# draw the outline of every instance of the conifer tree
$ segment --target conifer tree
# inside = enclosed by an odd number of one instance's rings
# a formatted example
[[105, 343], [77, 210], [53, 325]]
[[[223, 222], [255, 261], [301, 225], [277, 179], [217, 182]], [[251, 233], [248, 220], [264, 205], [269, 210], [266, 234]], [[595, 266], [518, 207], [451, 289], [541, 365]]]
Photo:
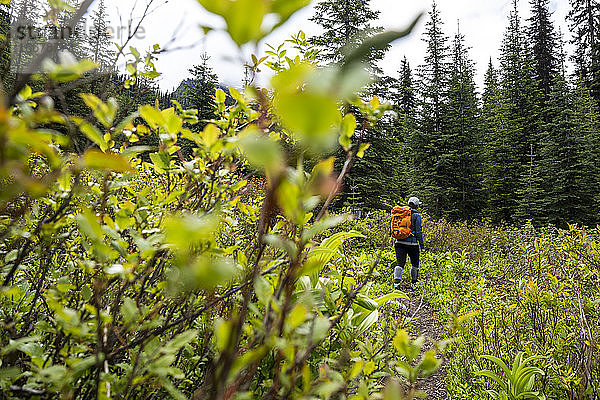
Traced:
[[500, 59], [500, 84], [505, 104], [508, 108], [508, 116], [514, 129], [509, 132], [507, 137], [518, 157], [517, 162], [510, 166], [511, 176], [514, 186], [512, 193], [517, 200], [518, 207], [514, 211], [516, 217], [531, 219], [535, 220], [544, 214], [541, 202], [541, 179], [538, 168], [540, 155], [539, 147], [542, 130], [542, 119], [541, 106], [542, 96], [535, 75], [535, 62], [522, 28], [517, 8], [517, 0], [513, 1], [513, 9], [509, 17], [509, 24], [503, 40]]
[[[74, 56], [76, 60], [81, 60], [88, 57], [87, 50], [87, 46], [85, 28], [87, 21], [85, 17], [80, 19], [72, 29], [68, 25], [74, 14], [74, 10], [78, 10], [80, 1], [76, 0], [63, 0], [66, 5], [70, 6], [70, 10], [66, 8], [58, 13], [56, 26], [51, 26], [49, 33], [53, 38], [58, 39], [57, 55], [63, 52], [67, 52]], [[55, 61], [58, 61], [56, 55], [54, 55]]]
[[546, 124], [547, 134], [544, 138], [542, 152], [542, 174], [547, 183], [545, 188], [544, 205], [548, 215], [547, 223], [559, 224], [566, 228], [566, 223], [572, 223], [578, 220], [585, 214], [585, 209], [580, 208], [585, 205], [579, 201], [573, 202], [572, 198], [585, 198], [578, 183], [583, 169], [580, 158], [582, 154], [578, 151], [578, 133], [575, 128], [573, 105], [574, 107], [573, 95], [568, 85], [563, 69], [554, 76], [553, 84], [548, 103], [548, 114], [550, 121]]
[[396, 162], [400, 167], [398, 178], [402, 183], [398, 195], [402, 198], [406, 197], [413, 188], [417, 179], [413, 174], [414, 156], [411, 146], [416, 127], [415, 115], [416, 99], [411, 67], [405, 56], [401, 62], [399, 73], [399, 77], [392, 87], [392, 101], [396, 117], [393, 130], [398, 143], [398, 158]]
[[[201, 63], [192, 67], [189, 71], [192, 76], [191, 80], [185, 85], [186, 87], [181, 96], [181, 102], [185, 107], [198, 109], [198, 118], [201, 120], [209, 120], [215, 118], [215, 105], [213, 100], [217, 86], [218, 80], [212, 69], [208, 64], [209, 57], [205, 52], [201, 57]], [[205, 124], [201, 123], [197, 128], [203, 129]]]
[[418, 129], [413, 136], [411, 146], [415, 155], [415, 161], [413, 174], [417, 177], [415, 184], [415, 192], [420, 194], [429, 204], [429, 212], [436, 216], [441, 215], [441, 205], [442, 199], [441, 188], [447, 184], [442, 181], [444, 177], [437, 173], [437, 168], [440, 164], [440, 156], [444, 149], [441, 141], [444, 115], [446, 110], [448, 91], [449, 52], [448, 39], [442, 31], [443, 24], [437, 5], [434, 0], [429, 16], [423, 40], [427, 43], [427, 50], [424, 62], [418, 70], [419, 104]]
[[[346, 183], [346, 192], [338, 197], [337, 205], [352, 205], [356, 207], [382, 208], [398, 200], [399, 168], [400, 147], [398, 139], [394, 134], [393, 124], [388, 121], [368, 130], [362, 140], [370, 143], [371, 147], [363, 159], [357, 159], [353, 165], [351, 181]], [[311, 38], [311, 42], [320, 48], [319, 60], [325, 63], [339, 63], [345, 54], [355, 48], [366, 38], [382, 30], [382, 28], [374, 25], [379, 15], [378, 11], [371, 9], [369, 0], [327, 0], [317, 4], [311, 20], [322, 27], [323, 31], [320, 35]], [[390, 99], [388, 87], [389, 77], [383, 83], [378, 63], [384, 56], [387, 48], [382, 49], [373, 49], [366, 58], [367, 69], [375, 81], [364, 91], [367, 96], [376, 95], [381, 98]], [[337, 168], [344, 158], [339, 151], [336, 158]], [[360, 125], [360, 115], [356, 117]]]
[[115, 53], [112, 49], [113, 44], [111, 41], [110, 35], [108, 32], [108, 16], [104, 0], [100, 0], [97, 7], [93, 12], [91, 19], [91, 28], [88, 33], [87, 54], [91, 60], [99, 64], [101, 71], [109, 71], [112, 67], [114, 63]]
[[409, 62], [405, 56], [401, 62], [401, 66], [399, 72], [400, 76], [393, 88], [394, 93], [393, 96], [393, 101], [397, 108], [406, 115], [412, 115], [415, 108], [415, 97], [413, 81], [412, 72]]
[[[29, 65], [34, 56], [37, 54], [41, 45], [41, 18], [42, 12], [39, 2], [35, 0], [16, 0], [11, 2], [11, 35], [13, 39], [11, 42], [11, 73], [18, 74], [37, 72], [28, 70]], [[35, 33], [30, 36], [30, 32]]]
[[9, 82], [8, 80], [11, 60], [11, 48], [9, 38], [11, 27], [10, 11], [11, 5], [10, 4], [0, 4], [0, 84], [2, 85], [1, 90], [4, 90]]
[[474, 80], [474, 66], [468, 55], [468, 49], [464, 42], [464, 36], [458, 30], [453, 41], [451, 53], [452, 61], [450, 68], [448, 95], [448, 102], [444, 116], [444, 125], [439, 143], [442, 149], [436, 168], [436, 174], [445, 185], [440, 185], [442, 197], [441, 204], [441, 214], [453, 220], [464, 218], [474, 217], [481, 207], [479, 176], [479, 112]]
[[529, 19], [529, 25], [527, 30], [529, 39], [532, 43], [533, 56], [535, 63], [536, 76], [539, 82], [539, 86], [544, 95], [544, 102], [546, 101], [550, 93], [553, 82], [553, 77], [557, 69], [557, 58], [555, 52], [557, 47], [555, 30], [551, 18], [551, 13], [548, 6], [549, 0], [530, 0], [531, 10], [531, 16]]
[[511, 221], [517, 204], [514, 194], [515, 190], [514, 180], [516, 175], [513, 170], [518, 164], [518, 158], [510, 138], [512, 133], [518, 128], [515, 121], [509, 117], [510, 111], [513, 107], [506, 103], [506, 99], [502, 94], [499, 75], [490, 60], [485, 76], [484, 91], [482, 97], [482, 103], [483, 159], [483, 178], [482, 183], [486, 197], [486, 215], [494, 222]]
[[[315, 7], [315, 14], [309, 19], [323, 28], [323, 32], [319, 35], [311, 38], [312, 43], [318, 46], [321, 50], [319, 59], [328, 63], [336, 63], [341, 60], [346, 52], [358, 46], [364, 38], [372, 35], [382, 30], [382, 28], [371, 24], [378, 19], [380, 12], [371, 9], [369, 0], [326, 0], [318, 3]], [[386, 50], [374, 50], [367, 56], [370, 72], [377, 75], [381, 74], [381, 70], [376, 64], [384, 57]]]
[[571, 8], [568, 15], [571, 30], [573, 33], [572, 43], [575, 47], [575, 52], [573, 59], [575, 66], [575, 73], [576, 79], [582, 79], [591, 90], [594, 98], [600, 101], [600, 0], [570, 0]]
[[577, 135], [577, 149], [580, 156], [581, 167], [575, 183], [581, 194], [582, 198], [570, 197], [570, 202], [580, 202], [575, 219], [590, 226], [594, 226], [600, 223], [600, 149], [598, 145], [600, 141], [600, 113], [598, 104], [593, 98], [590, 90], [581, 79], [576, 88], [573, 108], [574, 112], [573, 119], [575, 131]]

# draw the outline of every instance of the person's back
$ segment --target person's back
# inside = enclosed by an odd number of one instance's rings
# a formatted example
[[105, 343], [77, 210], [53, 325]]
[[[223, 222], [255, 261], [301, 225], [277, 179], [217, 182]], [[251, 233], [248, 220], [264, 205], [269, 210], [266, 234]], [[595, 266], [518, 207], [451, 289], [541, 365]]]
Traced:
[[411, 218], [410, 235], [404, 239], [396, 239], [394, 245], [397, 263], [394, 272], [394, 289], [400, 289], [401, 279], [407, 255], [410, 259], [412, 267], [410, 272], [411, 280], [411, 284], [415, 284], [418, 280], [419, 260], [420, 251], [425, 249], [422, 231], [422, 219], [418, 209], [421, 204], [420, 200], [416, 197], [411, 197], [408, 202], [408, 206], [411, 208]]

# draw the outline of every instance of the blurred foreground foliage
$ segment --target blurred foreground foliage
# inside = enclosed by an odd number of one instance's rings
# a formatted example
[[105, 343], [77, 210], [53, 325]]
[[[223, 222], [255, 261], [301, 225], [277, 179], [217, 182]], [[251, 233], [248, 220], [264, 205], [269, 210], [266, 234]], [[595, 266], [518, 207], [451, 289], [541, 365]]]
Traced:
[[[380, 257], [363, 254], [348, 256], [341, 247], [346, 240], [364, 236], [353, 230], [323, 234], [349, 217], [328, 215], [327, 209], [356, 157], [361, 157], [369, 145], [355, 138], [355, 130], [364, 130], [382, 116], [388, 106], [356, 95], [369, 78], [359, 61], [365, 51], [361, 46], [341, 67], [319, 69], [302, 33], [290, 42], [301, 53], [293, 59], [276, 54], [256, 60], [254, 68], [264, 62], [276, 71], [269, 88], [228, 89], [233, 105], [220, 88], [214, 93], [215, 117], [200, 131], [192, 129], [199, 121], [197, 110], [183, 108], [176, 102], [164, 110], [147, 104], [121, 119], [117, 100], [88, 94], [80, 96], [88, 108], [88, 118], [76, 117], [55, 109], [48, 93], [32, 91], [25, 81], [17, 84], [18, 94], [4, 96], [0, 104], [0, 279], [0, 398], [68, 398], [72, 399], [189, 398], [412, 398], [417, 392], [417, 378], [432, 374], [441, 363], [433, 350], [421, 354], [422, 339], [414, 341], [399, 327], [379, 323], [379, 308], [391, 300], [405, 296], [397, 291], [373, 298], [369, 282]], [[275, 29], [307, 1], [200, 1], [204, 8], [225, 18], [230, 36], [239, 45], [260, 40], [266, 33], [262, 18], [276, 16]], [[93, 63], [65, 57], [42, 78], [74, 83], [96, 67]], [[135, 58], [126, 68], [132, 80], [154, 70], [155, 46], [146, 58], [132, 48]], [[75, 130], [95, 144], [80, 155], [65, 152], [69, 139], [59, 132]], [[334, 174], [334, 159], [321, 155], [331, 153], [340, 145], [347, 156], [342, 170]], [[404, 31], [372, 39], [368, 46], [379, 46], [404, 35]], [[193, 155], [184, 159], [178, 143], [184, 138], [194, 143]], [[265, 182], [263, 191], [246, 191], [249, 178]], [[142, 137], [152, 137], [157, 146], [138, 146]], [[386, 232], [380, 238], [382, 249], [388, 241]], [[350, 103], [357, 112], [347, 113]]]

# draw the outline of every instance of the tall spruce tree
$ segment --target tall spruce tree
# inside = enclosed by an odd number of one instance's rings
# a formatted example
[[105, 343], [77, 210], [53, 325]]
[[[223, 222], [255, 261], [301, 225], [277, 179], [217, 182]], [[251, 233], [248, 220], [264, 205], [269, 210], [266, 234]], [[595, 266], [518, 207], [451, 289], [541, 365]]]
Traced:
[[[315, 14], [309, 19], [323, 28], [323, 32], [319, 35], [312, 37], [310, 41], [321, 49], [319, 59], [328, 63], [338, 63], [344, 56], [345, 52], [357, 47], [365, 37], [369, 37], [383, 29], [372, 24], [378, 19], [380, 12], [371, 9], [369, 0], [326, 0], [318, 3], [315, 7]], [[384, 57], [386, 50], [374, 49], [366, 59], [371, 73], [381, 75], [381, 70], [377, 64]]]
[[579, 203], [577, 208], [581, 216], [578, 222], [593, 226], [600, 224], [600, 149], [598, 145], [600, 141], [600, 113], [598, 104], [593, 98], [590, 90], [581, 79], [576, 88], [573, 108], [574, 112], [573, 121], [577, 139], [576, 145], [581, 165], [575, 184], [578, 188], [582, 199], [571, 195], [568, 203]]
[[392, 89], [393, 93], [393, 102], [397, 109], [407, 115], [412, 115], [415, 108], [415, 97], [412, 73], [411, 67], [405, 55], [401, 62], [401, 66], [399, 71], [399, 77]]
[[[574, 98], [567, 82], [563, 66], [553, 78], [553, 84], [548, 103], [548, 111], [549, 121], [546, 125], [547, 134], [544, 138], [542, 152], [541, 172], [546, 184], [544, 192], [544, 205], [547, 212], [547, 222], [565, 227], [567, 223], [579, 222], [584, 220], [589, 209], [589, 204], [594, 201], [588, 194], [591, 188], [582, 186], [583, 181], [588, 172], [583, 161], [585, 157], [582, 138], [575, 124]], [[562, 61], [565, 56], [561, 56]]]
[[33, 0], [16, 0], [11, 2], [11, 48], [11, 73], [18, 75], [34, 72], [38, 72], [29, 70], [30, 62], [38, 52], [43, 42], [41, 25], [42, 21], [42, 12], [39, 1]]
[[88, 57], [85, 27], [87, 23], [86, 17], [80, 19], [73, 28], [68, 26], [75, 13], [73, 10], [78, 10], [80, 6], [80, 0], [63, 0], [65, 4], [69, 6], [70, 10], [66, 8], [59, 12], [56, 25], [50, 25], [49, 34], [51, 38], [58, 39], [57, 53], [53, 56], [55, 61], [59, 61], [56, 56], [62, 52], [67, 52], [74, 56], [76, 60], [81, 60]]
[[[352, 205], [358, 208], [384, 208], [398, 201], [399, 164], [400, 148], [397, 137], [393, 135], [394, 128], [391, 121], [385, 121], [367, 131], [362, 139], [370, 143], [371, 147], [363, 159], [356, 160], [352, 170], [352, 177], [346, 184], [346, 190], [338, 198], [337, 205]], [[370, 8], [370, 0], [329, 0], [318, 3], [315, 8], [315, 13], [311, 20], [322, 27], [323, 31], [320, 35], [311, 38], [311, 42], [320, 48], [319, 61], [334, 64], [340, 62], [346, 53], [357, 47], [364, 39], [382, 30], [382, 28], [374, 25], [380, 13]], [[374, 83], [365, 89], [365, 96], [377, 95], [382, 98], [389, 99], [388, 78], [383, 85], [380, 80], [382, 72], [378, 64], [387, 51], [387, 47], [383, 49], [373, 49], [366, 58], [367, 69], [375, 79]], [[336, 154], [337, 166], [343, 161], [344, 157], [341, 151]], [[357, 114], [359, 125], [361, 117]]]
[[104, 1], [105, 0], [100, 0], [97, 5], [97, 7], [93, 12], [91, 18], [91, 26], [88, 32], [87, 50], [87, 54], [90, 59], [100, 65], [100, 71], [109, 72], [113, 67], [116, 55], [112, 48], [113, 44], [108, 30], [108, 15]]
[[[215, 91], [217, 87], [218, 79], [216, 75], [208, 64], [209, 57], [205, 52], [201, 57], [201, 63], [192, 67], [189, 71], [192, 77], [188, 82], [185, 89], [181, 95], [181, 103], [186, 107], [193, 108], [198, 110], [198, 118], [201, 120], [209, 120], [214, 118], [216, 110], [214, 100]], [[198, 127], [200, 130], [204, 128], [205, 123], [201, 123]]]
[[475, 67], [469, 57], [463, 36], [458, 29], [452, 44], [451, 55], [452, 61], [450, 69], [448, 92], [448, 102], [444, 116], [444, 125], [438, 145], [442, 147], [436, 168], [436, 174], [445, 185], [440, 185], [442, 197], [441, 202], [441, 215], [454, 220], [466, 218], [473, 218], [481, 210], [481, 195], [479, 165], [480, 161], [478, 148], [480, 132], [478, 102], [475, 88], [474, 77]]
[[600, 102], [600, 0], [570, 0], [571, 8], [568, 15], [571, 30], [573, 33], [572, 43], [575, 47], [575, 52], [573, 59], [575, 66], [575, 73], [576, 79], [581, 78], [591, 90], [594, 98]]
[[539, 86], [544, 95], [544, 103], [549, 97], [553, 83], [553, 79], [554, 75], [557, 71], [557, 57], [555, 53], [557, 46], [556, 34], [551, 19], [551, 13], [549, 9], [549, 0], [530, 0], [531, 10], [531, 16], [529, 19], [529, 25], [527, 30], [529, 39], [532, 43], [533, 56], [535, 63], [536, 76], [539, 82]]
[[417, 178], [414, 189], [429, 204], [428, 211], [435, 216], [440, 216], [442, 212], [442, 188], [446, 185], [443, 175], [438, 174], [438, 169], [440, 165], [440, 157], [444, 151], [442, 138], [448, 93], [449, 72], [449, 54], [448, 39], [442, 31], [443, 23], [436, 2], [434, 1], [425, 27], [424, 40], [427, 44], [427, 49], [424, 64], [418, 68], [419, 104], [418, 129], [413, 136], [411, 146], [414, 152], [415, 161], [412, 173]]
[[544, 214], [541, 195], [541, 179], [539, 172], [540, 150], [539, 146], [542, 132], [542, 119], [541, 106], [542, 96], [535, 73], [535, 62], [521, 23], [517, 8], [517, 0], [513, 1], [513, 9], [509, 16], [509, 24], [503, 39], [500, 60], [500, 84], [505, 104], [508, 108], [507, 118], [511, 121], [514, 128], [506, 139], [510, 142], [518, 158], [516, 163], [511, 166], [511, 176], [514, 186], [512, 193], [517, 200], [518, 207], [514, 210], [514, 217], [536, 220]]
[[415, 97], [415, 90], [411, 68], [406, 56], [402, 59], [398, 77], [392, 86], [392, 101], [396, 116], [393, 129], [394, 134], [393, 136], [397, 138], [399, 154], [397, 164], [400, 165], [398, 178], [401, 183], [399, 193], [400, 198], [407, 197], [414, 186], [417, 177], [413, 175], [414, 170], [410, 166], [414, 165], [414, 153], [412, 150], [411, 145], [416, 126], [415, 115], [416, 100]]
[[510, 112], [514, 107], [508, 104], [502, 93], [499, 75], [490, 60], [485, 76], [482, 100], [482, 115], [483, 163], [483, 178], [482, 183], [484, 190], [486, 203], [485, 214], [494, 222], [511, 221], [517, 205], [517, 200], [514, 195], [515, 189], [515, 173], [514, 169], [518, 164], [518, 158], [510, 138], [513, 133], [518, 127], [514, 120], [510, 118]]

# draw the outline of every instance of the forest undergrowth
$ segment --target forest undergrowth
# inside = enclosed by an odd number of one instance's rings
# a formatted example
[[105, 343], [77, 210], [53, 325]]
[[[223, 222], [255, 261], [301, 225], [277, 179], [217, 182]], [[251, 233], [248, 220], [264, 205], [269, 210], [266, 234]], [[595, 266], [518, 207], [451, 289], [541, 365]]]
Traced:
[[[554, 228], [536, 229], [530, 225], [518, 228], [492, 226], [483, 222], [474, 223], [437, 221], [425, 218], [424, 227], [428, 252], [422, 255], [419, 283], [411, 295], [412, 301], [423, 298], [444, 331], [444, 336], [452, 341], [445, 356], [445, 386], [448, 398], [463, 399], [513, 398], [594, 399], [599, 397], [600, 352], [598, 346], [600, 335], [600, 277], [599, 230], [572, 226], [565, 230]], [[384, 255], [377, 288], [382, 292], [390, 289], [395, 258], [390, 248]], [[384, 213], [374, 213], [371, 218], [354, 222], [354, 229], [366, 233], [378, 228], [387, 217]], [[516, 385], [518, 374], [511, 378], [513, 363], [517, 357], [524, 377], [522, 386]], [[373, 244], [355, 242], [356, 250]], [[424, 334], [428, 328], [422, 326], [412, 334]], [[526, 356], [535, 358], [525, 362]]]

